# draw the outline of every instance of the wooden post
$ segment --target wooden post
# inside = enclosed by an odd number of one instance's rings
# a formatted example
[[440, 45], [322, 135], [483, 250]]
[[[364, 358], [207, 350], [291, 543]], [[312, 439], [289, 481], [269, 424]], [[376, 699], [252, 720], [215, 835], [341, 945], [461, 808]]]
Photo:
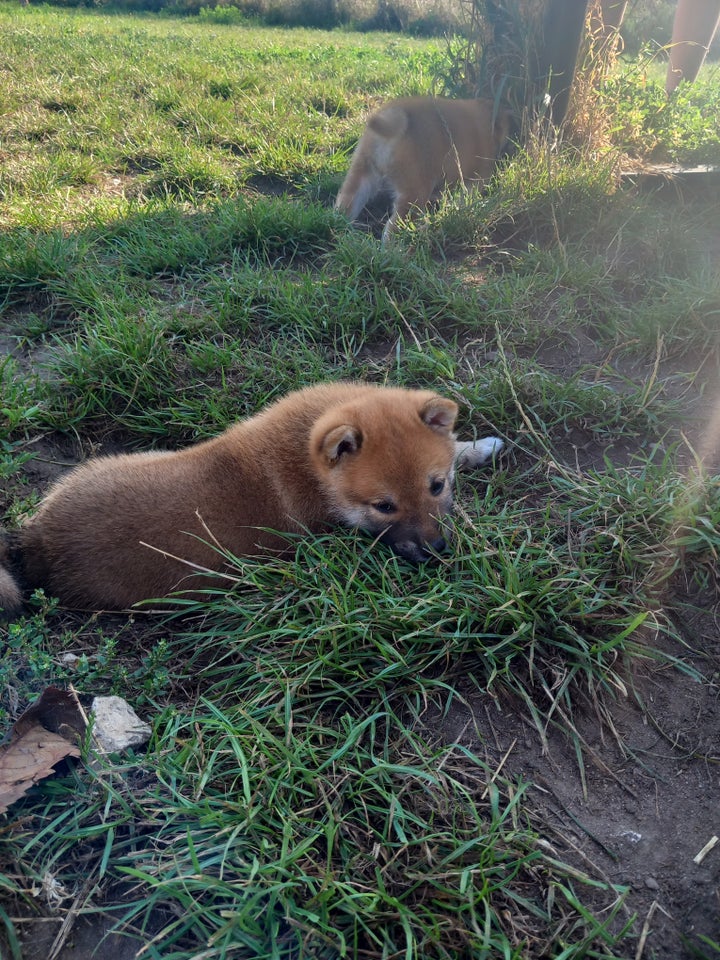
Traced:
[[587, 9], [587, 0], [546, 0], [540, 33], [535, 43], [535, 68], [533, 80], [533, 94], [536, 101], [548, 94], [550, 98], [550, 117], [553, 123], [560, 124], [565, 116], [569, 102], [570, 90], [574, 77]]
[[671, 93], [683, 79], [689, 83], [695, 80], [704, 60], [720, 21], [720, 0], [678, 0], [674, 21], [666, 81], [666, 93]]

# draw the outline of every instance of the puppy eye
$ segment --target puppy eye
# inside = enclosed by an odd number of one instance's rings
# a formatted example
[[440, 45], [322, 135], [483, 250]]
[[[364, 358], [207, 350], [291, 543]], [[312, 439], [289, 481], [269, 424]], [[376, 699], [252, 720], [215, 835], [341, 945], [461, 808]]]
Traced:
[[379, 513], [387, 515], [396, 512], [396, 506], [391, 500], [382, 500], [372, 504], [373, 508], [379, 512]]
[[445, 478], [435, 478], [430, 483], [429, 489], [432, 496], [438, 496], [443, 490], [445, 486]]

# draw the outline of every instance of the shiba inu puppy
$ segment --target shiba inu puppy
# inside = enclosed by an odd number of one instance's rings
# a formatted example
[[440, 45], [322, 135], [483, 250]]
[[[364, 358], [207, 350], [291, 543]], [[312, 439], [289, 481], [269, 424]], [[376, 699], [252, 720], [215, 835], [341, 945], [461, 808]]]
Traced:
[[485, 99], [456, 100], [444, 98], [412, 97], [389, 102], [372, 115], [354, 153], [348, 173], [336, 200], [335, 208], [344, 212], [354, 221], [368, 202], [379, 193], [389, 191], [392, 199], [392, 211], [383, 231], [383, 240], [387, 239], [399, 218], [404, 217], [412, 207], [424, 207], [440, 185], [458, 182], [483, 182], [491, 176], [498, 156], [509, 135], [509, 114], [505, 110], [496, 111], [493, 101]]
[[[0, 606], [10, 613], [21, 605], [21, 588], [42, 586], [66, 604], [95, 609], [125, 608], [142, 600], [222, 583], [220, 579], [199, 575], [197, 570], [222, 571], [226, 558], [212, 544], [235, 556], [253, 556], [288, 546], [278, 532], [324, 532], [337, 524], [361, 528], [386, 541], [400, 556], [417, 563], [446, 548], [440, 520], [452, 509], [454, 464], [478, 465], [502, 448], [502, 441], [493, 437], [458, 444], [453, 435], [458, 405], [432, 392], [347, 383], [312, 386], [291, 394], [216, 437], [176, 452], [133, 453], [98, 458], [76, 468], [51, 489], [34, 517], [19, 530], [14, 546], [5, 550], [6, 568], [0, 567]], [[9, 573], [12, 564], [18, 567], [18, 580]]]

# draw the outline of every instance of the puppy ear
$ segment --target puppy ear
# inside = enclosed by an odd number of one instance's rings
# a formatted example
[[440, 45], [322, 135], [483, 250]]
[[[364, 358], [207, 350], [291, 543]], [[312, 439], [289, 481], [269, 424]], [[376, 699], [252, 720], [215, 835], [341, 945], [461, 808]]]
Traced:
[[456, 403], [450, 400], [437, 396], [427, 401], [420, 410], [420, 418], [431, 428], [441, 433], [450, 434], [453, 430], [458, 413], [458, 407]]
[[321, 454], [331, 467], [335, 466], [342, 458], [356, 454], [360, 450], [362, 443], [362, 433], [358, 428], [350, 425], [340, 425], [330, 430], [322, 439], [320, 445]]

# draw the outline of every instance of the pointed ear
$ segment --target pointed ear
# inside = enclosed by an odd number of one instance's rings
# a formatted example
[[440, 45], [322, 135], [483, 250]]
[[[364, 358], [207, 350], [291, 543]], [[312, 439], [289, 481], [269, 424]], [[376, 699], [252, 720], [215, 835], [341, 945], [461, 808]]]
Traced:
[[340, 425], [327, 432], [320, 442], [320, 453], [331, 467], [335, 467], [343, 457], [350, 456], [357, 453], [360, 449], [362, 444], [362, 433], [358, 428], [350, 425]]
[[458, 413], [458, 407], [456, 403], [450, 400], [438, 396], [432, 398], [425, 403], [420, 411], [421, 418], [428, 426], [437, 431], [449, 435], [453, 430]]

